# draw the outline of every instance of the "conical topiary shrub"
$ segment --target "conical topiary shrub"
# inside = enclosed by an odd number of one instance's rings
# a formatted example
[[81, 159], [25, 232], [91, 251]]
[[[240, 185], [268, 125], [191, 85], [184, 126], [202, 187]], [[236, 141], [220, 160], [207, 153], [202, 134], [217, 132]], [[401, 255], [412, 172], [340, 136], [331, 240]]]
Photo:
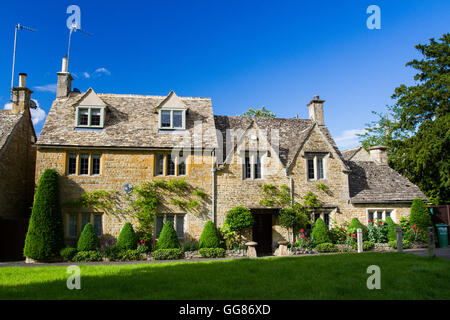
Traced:
[[134, 231], [131, 223], [127, 222], [123, 227], [120, 233], [116, 243], [116, 247], [120, 250], [132, 250], [136, 249], [138, 240]]
[[387, 225], [388, 231], [387, 235], [388, 239], [388, 241], [393, 241], [397, 239], [396, 230], [397, 226], [390, 216], [388, 216], [387, 218], [386, 216], [385, 222]]
[[220, 248], [220, 236], [217, 229], [215, 225], [212, 221], [208, 221], [205, 225], [199, 240], [199, 248]]
[[60, 250], [64, 248], [64, 235], [62, 218], [59, 195], [58, 180], [58, 174], [56, 170], [52, 169], [48, 169], [44, 171], [39, 180], [35, 196], [30, 220], [24, 248], [24, 256], [39, 261], [49, 261], [59, 256]]
[[331, 239], [328, 228], [327, 227], [324, 221], [320, 218], [318, 218], [315, 222], [313, 228], [311, 236], [312, 239], [314, 239], [314, 245], [317, 245], [323, 243], [331, 243]]
[[410, 215], [410, 225], [412, 226], [416, 225], [418, 227], [423, 230], [426, 230], [427, 227], [431, 227], [432, 225], [431, 217], [430, 216], [424, 202], [419, 198], [415, 198], [417, 199], [414, 199], [411, 206]]
[[180, 245], [178, 237], [172, 223], [168, 220], [164, 225], [160, 234], [159, 237], [157, 244], [157, 249], [171, 249], [180, 248]]
[[84, 228], [81, 234], [77, 244], [77, 250], [80, 251], [89, 251], [96, 250], [100, 245], [98, 237], [96, 233], [95, 232], [94, 227], [92, 223], [87, 223]]
[[347, 235], [351, 234], [352, 233], [357, 234], [357, 229], [362, 229], [363, 235], [363, 240], [367, 240], [367, 236], [368, 232], [367, 231], [367, 227], [362, 224], [357, 218], [353, 218], [350, 223], [347, 230]]

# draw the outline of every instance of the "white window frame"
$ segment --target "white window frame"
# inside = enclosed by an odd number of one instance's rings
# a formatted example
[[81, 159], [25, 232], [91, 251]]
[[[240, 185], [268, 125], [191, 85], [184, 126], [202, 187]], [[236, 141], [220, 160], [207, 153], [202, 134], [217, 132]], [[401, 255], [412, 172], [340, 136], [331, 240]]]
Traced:
[[381, 212], [382, 214], [382, 218], [381, 220], [385, 221], [386, 217], [386, 212], [390, 212], [390, 216], [392, 220], [396, 223], [397, 223], [397, 218], [396, 209], [388, 208], [370, 208], [366, 209], [366, 222], [369, 223], [369, 213], [371, 212], [376, 213]]
[[[328, 162], [328, 154], [321, 155], [317, 154], [309, 154], [305, 155], [306, 178], [307, 181], [320, 181], [327, 180]], [[319, 179], [318, 176], [318, 159], [321, 158], [322, 160], [323, 173], [323, 177]], [[309, 178], [309, 167], [308, 160], [309, 160], [312, 159], [313, 161], [314, 178], [313, 179]]]
[[[186, 124], [186, 109], [165, 109], [163, 108], [159, 110], [158, 120], [159, 118], [159, 124], [158, 126], [160, 130], [185, 130]], [[182, 112], [182, 126], [180, 127], [174, 127], [173, 124], [173, 117], [174, 111], [178, 111]], [[169, 111], [170, 113], [170, 126], [168, 127], [162, 127], [162, 111]]]
[[[76, 108], [76, 112], [75, 127], [82, 128], [102, 128], [104, 127], [105, 117], [105, 106], [77, 106]], [[100, 111], [100, 124], [98, 125], [91, 125], [91, 121], [92, 111], [94, 109], [99, 109]], [[80, 119], [79, 120], [80, 111], [83, 109], [88, 109], [88, 124], [86, 125], [82, 125], [79, 123]]]

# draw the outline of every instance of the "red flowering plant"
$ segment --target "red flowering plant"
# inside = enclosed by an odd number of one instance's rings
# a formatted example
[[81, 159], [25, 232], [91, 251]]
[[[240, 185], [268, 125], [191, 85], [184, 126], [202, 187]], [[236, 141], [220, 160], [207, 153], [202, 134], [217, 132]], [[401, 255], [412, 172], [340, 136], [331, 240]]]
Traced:
[[143, 239], [141, 239], [137, 244], [137, 248], [136, 250], [140, 253], [146, 253], [149, 249], [147, 242], [147, 240]]
[[415, 224], [414, 225], [409, 228], [411, 228], [408, 232], [409, 240], [412, 242], [426, 242], [426, 238], [427, 236], [425, 232]]
[[303, 229], [302, 228], [299, 232], [299, 233], [297, 236], [296, 246], [303, 249], [308, 249], [312, 248], [313, 240], [308, 238], [308, 233]]
[[356, 243], [357, 241], [357, 234], [355, 233], [351, 233], [347, 235], [347, 238], [345, 242], [348, 245], [352, 245]]

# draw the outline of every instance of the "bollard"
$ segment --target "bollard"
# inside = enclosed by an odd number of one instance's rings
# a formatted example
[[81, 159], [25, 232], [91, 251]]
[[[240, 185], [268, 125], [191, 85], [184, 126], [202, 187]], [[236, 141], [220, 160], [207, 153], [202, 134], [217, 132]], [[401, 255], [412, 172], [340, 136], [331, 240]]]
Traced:
[[433, 227], [428, 227], [428, 245], [429, 257], [434, 257], [435, 255], [435, 245], [434, 238]]
[[397, 227], [396, 229], [397, 243], [397, 250], [398, 252], [402, 252], [403, 251], [402, 238], [402, 229], [401, 227]]
[[362, 229], [357, 229], [357, 235], [358, 253], [364, 252], [363, 251], [363, 242]]

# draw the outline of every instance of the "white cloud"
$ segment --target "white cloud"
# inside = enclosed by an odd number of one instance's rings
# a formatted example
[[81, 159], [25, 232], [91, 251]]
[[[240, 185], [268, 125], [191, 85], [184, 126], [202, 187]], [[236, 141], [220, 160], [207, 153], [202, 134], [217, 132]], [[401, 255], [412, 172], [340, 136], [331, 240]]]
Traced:
[[100, 67], [102, 68], [99, 68], [94, 71], [94, 75], [100, 76], [100, 75], [104, 74], [109, 76], [110, 74], [111, 76], [111, 72], [105, 68], [104, 67]]
[[339, 148], [340, 149], [342, 150], [358, 146], [360, 144], [359, 141], [357, 134], [362, 134], [366, 131], [363, 129], [352, 129], [350, 130], [344, 130], [341, 134], [334, 138], [335, 141]]
[[32, 87], [37, 91], [49, 92], [56, 93], [57, 89], [57, 84], [47, 84], [49, 85], [38, 86]]
[[90, 78], [90, 74], [87, 72], [83, 72], [83, 76], [86, 78]]
[[[42, 109], [41, 109], [37, 100], [33, 99], [32, 99], [36, 104], [36, 109], [34, 109], [30, 108], [30, 111], [33, 124], [36, 125], [45, 120], [46, 116], [46, 112]], [[8, 103], [6, 103], [3, 108], [5, 110], [11, 110], [12, 106], [12, 103], [10, 102]]]

